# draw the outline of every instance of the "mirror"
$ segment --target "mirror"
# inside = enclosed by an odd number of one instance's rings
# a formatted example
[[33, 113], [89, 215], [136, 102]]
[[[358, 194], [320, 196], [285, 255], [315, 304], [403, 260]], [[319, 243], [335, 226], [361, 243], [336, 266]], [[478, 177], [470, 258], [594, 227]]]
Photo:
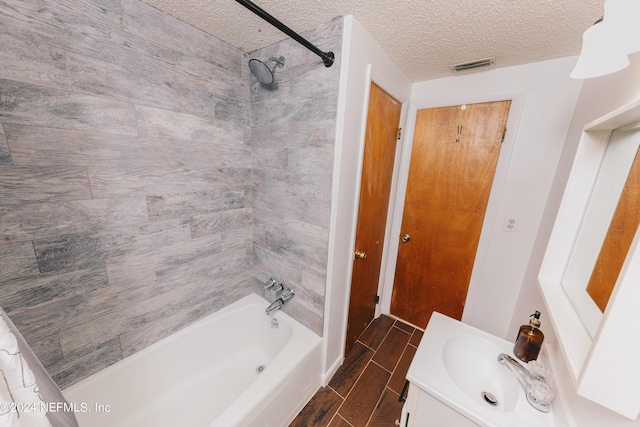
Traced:
[[[574, 382], [576, 393], [632, 420], [640, 418], [640, 400], [637, 393], [637, 386], [640, 382], [640, 369], [636, 369], [640, 354], [640, 341], [634, 339], [640, 319], [640, 247], [640, 234], [638, 214], [639, 197], [635, 189], [629, 196], [627, 187], [638, 186], [638, 148], [640, 137], [640, 98], [588, 124], [583, 131], [567, 184], [544, 257], [538, 278], [541, 292], [567, 372]], [[611, 255], [608, 240], [621, 243], [612, 272], [617, 276], [613, 290], [605, 294], [605, 303], [595, 301], [589, 283], [597, 281], [601, 263], [614, 264], [599, 258]], [[617, 212], [631, 202], [633, 215]], [[622, 237], [616, 234], [619, 220], [624, 223]], [[612, 279], [605, 279], [610, 288]], [[605, 306], [603, 313], [598, 304]]]
[[591, 337], [595, 336], [607, 304], [638, 226], [639, 216], [640, 168], [640, 158], [637, 154], [640, 143], [640, 128], [626, 126], [612, 132], [576, 238], [562, 282], [565, 291], [568, 295]]

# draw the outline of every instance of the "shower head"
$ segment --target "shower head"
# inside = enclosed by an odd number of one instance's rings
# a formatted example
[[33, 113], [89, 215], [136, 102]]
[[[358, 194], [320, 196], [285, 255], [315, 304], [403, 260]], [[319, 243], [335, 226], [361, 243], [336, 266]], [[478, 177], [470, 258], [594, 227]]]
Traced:
[[[249, 60], [249, 67], [251, 72], [256, 79], [261, 83], [265, 85], [270, 85], [274, 83], [274, 71], [276, 67], [281, 68], [285, 65], [284, 64], [285, 58], [282, 56], [278, 58], [274, 57], [265, 62], [263, 62], [257, 59], [253, 59]], [[274, 64], [270, 69], [269, 64], [274, 62]]]

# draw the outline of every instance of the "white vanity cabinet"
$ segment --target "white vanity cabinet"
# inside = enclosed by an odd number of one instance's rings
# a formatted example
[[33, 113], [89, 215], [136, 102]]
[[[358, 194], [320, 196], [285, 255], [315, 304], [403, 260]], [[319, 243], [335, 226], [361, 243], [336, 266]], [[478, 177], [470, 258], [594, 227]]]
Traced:
[[476, 427], [480, 426], [464, 416], [418, 387], [410, 383], [407, 397], [403, 407], [400, 423], [400, 427], [440, 427], [445, 426], [468, 427]]
[[445, 426], [468, 427], [554, 427], [567, 426], [557, 416], [558, 399], [554, 400], [549, 412], [545, 413], [536, 410], [528, 403], [523, 389], [513, 372], [499, 362], [498, 356], [502, 354], [512, 355], [513, 343], [506, 341], [434, 311], [407, 373], [409, 389], [399, 425], [403, 427], [441, 427]]

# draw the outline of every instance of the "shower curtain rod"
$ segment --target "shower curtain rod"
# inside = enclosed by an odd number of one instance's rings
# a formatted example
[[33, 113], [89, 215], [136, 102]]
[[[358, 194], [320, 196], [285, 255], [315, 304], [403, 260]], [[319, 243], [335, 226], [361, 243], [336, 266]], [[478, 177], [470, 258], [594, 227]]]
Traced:
[[333, 52], [324, 52], [311, 43], [274, 17], [259, 7], [249, 0], [235, 0], [239, 3], [263, 19], [289, 36], [322, 58], [325, 67], [329, 67], [333, 64], [335, 57]]

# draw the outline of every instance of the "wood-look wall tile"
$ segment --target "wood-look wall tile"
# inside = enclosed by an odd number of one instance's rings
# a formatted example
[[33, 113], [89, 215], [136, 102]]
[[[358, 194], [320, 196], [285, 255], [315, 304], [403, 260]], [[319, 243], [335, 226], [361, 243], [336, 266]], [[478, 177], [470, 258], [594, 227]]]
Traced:
[[62, 2], [55, 0], [41, 0], [26, 2], [18, 0], [5, 0], [0, 15], [3, 25], [11, 27], [13, 34], [16, 28], [28, 29], [28, 33], [24, 34], [30, 39], [37, 38], [53, 47], [65, 48], [81, 42], [83, 36], [93, 36], [108, 39], [114, 29], [121, 29], [121, 17], [120, 0], [75, 0], [71, 2]]
[[[170, 317], [177, 313], [181, 313], [203, 302], [204, 298], [195, 292], [195, 286], [187, 283], [162, 293], [154, 289], [152, 294], [140, 304], [107, 313], [100, 317], [92, 318], [81, 324], [72, 326], [59, 332], [61, 348], [66, 358], [70, 360], [82, 358], [93, 353], [98, 350], [111, 340], [120, 336], [142, 330], [155, 331], [154, 334], [160, 334], [162, 329], [166, 329]], [[157, 322], [161, 322], [159, 326], [153, 326]]]
[[242, 250], [237, 251], [221, 251], [207, 256], [199, 257], [176, 266], [172, 265], [159, 268], [156, 275], [157, 288], [159, 292], [165, 292], [175, 288], [177, 284], [187, 284], [195, 286], [198, 290], [199, 297], [203, 299], [208, 298], [211, 293], [221, 293], [226, 283], [227, 279], [236, 275], [241, 271], [241, 268], [246, 268], [246, 253]]
[[192, 237], [195, 238], [211, 234], [215, 234], [230, 230], [242, 228], [247, 228], [251, 226], [252, 217], [251, 219], [252, 212], [250, 208], [244, 208], [240, 209], [236, 209], [195, 216], [191, 218], [191, 229]]
[[175, 243], [165, 246], [152, 248], [148, 253], [133, 253], [107, 259], [106, 264], [110, 285], [125, 287], [132, 282], [140, 281], [145, 284], [150, 277], [153, 284], [157, 286], [156, 277], [158, 273], [166, 269], [177, 268], [183, 264], [191, 264], [201, 262], [206, 264], [206, 258], [221, 253], [221, 235], [217, 234]]
[[[252, 139], [251, 144], [253, 148], [259, 148], [264, 149], [268, 148], [291, 149], [295, 149], [317, 147], [334, 147], [335, 133], [331, 128], [332, 124], [328, 121], [320, 121], [309, 123], [299, 123], [295, 122], [284, 125], [278, 125], [270, 123], [266, 123], [259, 126], [255, 124], [252, 128]], [[279, 141], [276, 147], [274, 141]]]
[[[178, 50], [176, 70], [177, 69], [178, 76], [186, 75], [191, 79], [209, 87], [213, 91], [224, 98], [229, 99], [235, 99], [241, 101], [245, 106], [246, 112], [248, 112], [249, 104], [249, 87], [248, 78], [244, 76], [239, 71], [230, 71], [230, 68], [248, 68], [246, 61], [239, 64], [236, 55], [230, 55], [225, 58], [220, 55], [215, 55], [217, 58], [200, 58]], [[224, 60], [229, 60], [231, 64], [228, 63]]]
[[45, 166], [53, 164], [82, 166], [100, 164], [138, 162], [144, 150], [136, 150], [138, 145], [134, 136], [118, 135], [96, 132], [49, 128], [45, 127], [4, 124], [7, 139], [15, 151], [15, 165], [40, 165]]
[[281, 256], [287, 257], [291, 259], [291, 263], [297, 265], [303, 269], [310, 268], [320, 272], [326, 272], [326, 264], [328, 259], [326, 247], [318, 246], [313, 246], [316, 242], [311, 241], [305, 242], [296, 242], [289, 239], [286, 234], [286, 231], [282, 230], [271, 229], [266, 231], [266, 241], [265, 248], [279, 254]]
[[62, 390], [85, 378], [104, 369], [113, 364], [123, 359], [119, 340], [116, 338], [107, 342], [100, 348], [96, 351], [83, 357], [56, 363], [50, 366], [45, 366], [51, 375], [53, 379]]
[[135, 119], [135, 111], [133, 105], [105, 98], [63, 91], [46, 87], [0, 79], [0, 122], [83, 130], [89, 130], [130, 135], [137, 135], [137, 130]]
[[[181, 75], [174, 66], [149, 66], [153, 63], [144, 53], [131, 51], [118, 47], [126, 55], [127, 59], [114, 62], [110, 60], [90, 58], [83, 54], [67, 54], [68, 71], [73, 77], [73, 85], [74, 91], [106, 96], [143, 105], [202, 116], [215, 116], [219, 119], [236, 123], [249, 123], [248, 96], [241, 96], [242, 90], [225, 91], [233, 94], [221, 93], [220, 88], [225, 86], [211, 79], [205, 80]], [[176, 62], [173, 56], [169, 61]], [[229, 88], [237, 86], [225, 85]], [[216, 68], [210, 64], [209, 68]]]
[[123, 18], [124, 27], [128, 32], [139, 35], [141, 37], [162, 40], [178, 52], [210, 63], [229, 70], [233, 75], [238, 75], [242, 57], [240, 50], [175, 18], [136, 0], [122, 0]]
[[24, 24], [28, 24], [34, 26], [39, 24], [58, 34], [89, 34], [106, 36], [110, 29], [121, 26], [121, 13], [120, 0], [75, 0], [71, 2], [62, 2], [55, 0], [38, 0], [25, 3], [18, 0], [5, 0], [4, 3], [8, 5], [9, 9], [5, 11], [6, 15], [23, 20]]
[[51, 302], [64, 300], [73, 296], [87, 293], [104, 288], [109, 285], [104, 267], [91, 270], [81, 270], [58, 274], [42, 274], [35, 276], [29, 276], [5, 282], [0, 285], [0, 299], [2, 307], [9, 313], [16, 311], [23, 311], [51, 303]]
[[[103, 313], [99, 316], [89, 318], [82, 322], [71, 326], [60, 331], [59, 336], [60, 343], [63, 353], [68, 360], [78, 359], [95, 352], [119, 336], [159, 320], [170, 316], [194, 303], [196, 297], [195, 286], [186, 284], [164, 293], [159, 293], [154, 289], [149, 288], [149, 293], [144, 300], [144, 304], [138, 304]], [[137, 291], [131, 289], [130, 296], [136, 296]]]
[[215, 108], [215, 117], [220, 120], [239, 124], [241, 125], [250, 124], [250, 117], [251, 115], [249, 106], [242, 99], [224, 98], [217, 102]]
[[276, 124], [285, 125], [290, 122], [300, 122], [335, 121], [337, 112], [336, 95], [333, 91], [318, 91], [305, 93], [298, 96], [294, 100], [287, 102], [277, 99], [266, 99], [257, 103], [252, 109], [252, 124], [259, 126], [266, 124]]
[[232, 187], [226, 187], [219, 190], [173, 194], [169, 194], [157, 196], [148, 196], [147, 201], [149, 216], [150, 220], [156, 220], [183, 217], [190, 217], [194, 215], [203, 214], [233, 209], [241, 209], [251, 204], [246, 199], [246, 191], [243, 189], [236, 189]]
[[[169, 85], [173, 80], [172, 76], [162, 67], [148, 67], [150, 61], [143, 55], [135, 56], [128, 52], [129, 56], [127, 63], [123, 61], [115, 62], [102, 59], [92, 58], [82, 53], [68, 53], [66, 58], [68, 71], [73, 77], [72, 83], [73, 91], [104, 96], [131, 102], [167, 108], [176, 107], [177, 103], [172, 97], [173, 91]], [[163, 76], [158, 80], [158, 74]]]
[[[325, 170], [331, 163], [336, 113], [327, 91], [337, 99], [336, 67], [318, 72], [297, 51], [288, 56], [286, 81], [276, 92], [252, 85], [245, 53], [138, 0], [5, 0], [0, 11], [0, 26], [6, 29], [0, 59], [11, 67], [0, 72], [0, 163], [51, 171], [63, 165], [68, 171], [89, 168], [93, 194], [75, 192], [96, 200], [60, 200], [72, 196], [71, 189], [45, 203], [39, 194], [44, 178], [30, 174], [31, 190], [17, 199], [33, 198], [10, 206], [0, 196], [0, 242], [5, 246], [35, 240], [45, 273], [36, 272], [24, 246], [12, 254], [13, 271], [0, 284], [0, 297], [11, 294], [12, 317], [33, 343], [46, 349], [47, 367], [61, 386], [66, 386], [122, 358], [122, 347], [129, 354], [200, 316], [249, 294], [254, 288], [253, 275], [278, 274], [284, 282], [301, 289], [290, 311], [321, 333], [326, 238], [322, 236], [330, 203], [331, 172]], [[312, 35], [339, 48], [340, 32], [335, 21]], [[184, 225], [170, 230], [153, 229], [172, 219]], [[251, 183], [253, 165], [275, 174], [257, 175], [256, 185]], [[249, 110], [251, 92], [257, 102], [255, 113]], [[198, 238], [180, 240], [191, 235], [191, 218]], [[254, 114], [261, 126], [252, 128], [250, 114]], [[76, 180], [66, 175], [63, 187]], [[290, 46], [288, 41], [269, 49]], [[95, 270], [76, 270], [91, 265]], [[317, 176], [326, 177], [314, 185]], [[317, 157], [311, 164], [306, 156]]]
[[89, 166], [88, 173], [93, 196], [97, 198], [133, 195], [164, 195], [180, 193], [202, 192], [219, 189], [221, 185], [243, 185], [248, 184], [250, 177], [250, 169], [222, 168], [201, 168], [195, 169], [189, 168], [161, 169], [153, 167], [143, 166], [139, 167], [127, 166], [110, 167], [106, 166]]
[[0, 122], [0, 164], [9, 164], [13, 163], [11, 155], [5, 135], [3, 126]]
[[251, 281], [252, 277], [253, 257], [246, 250], [238, 249], [220, 259], [227, 262], [217, 264], [214, 269], [210, 270], [207, 275], [208, 280], [201, 280], [197, 285], [197, 289], [198, 295], [202, 295], [208, 298], [216, 298], [221, 290], [224, 296], [223, 299], [225, 305], [234, 302], [243, 297], [252, 293], [260, 293], [254, 291]]
[[148, 222], [145, 197], [122, 197], [118, 198], [42, 203], [33, 203], [18, 205], [0, 205], [0, 216], [3, 220], [0, 224], [0, 241], [11, 242], [52, 237], [61, 235], [103, 230], [111, 227], [138, 224], [143, 224]]
[[[6, 136], [14, 154], [16, 165], [48, 165], [109, 166], [117, 165], [128, 166], [154, 166], [160, 169], [170, 169], [184, 167], [196, 168], [209, 167], [230, 167], [249, 168], [251, 164], [249, 148], [233, 143], [217, 142], [213, 151], [212, 143], [186, 140], [181, 142], [176, 140], [71, 130], [29, 126], [6, 124]], [[2, 137], [0, 133], [0, 151], [2, 146]]]
[[293, 313], [299, 313], [299, 317], [295, 318], [307, 326], [319, 335], [322, 335], [322, 323], [324, 308], [324, 293], [318, 294], [300, 285], [290, 285], [298, 298], [290, 301], [285, 311]]
[[[280, 215], [293, 217], [309, 223], [324, 227], [328, 227], [330, 216], [330, 193], [327, 188], [323, 188], [322, 183], [331, 180], [328, 176], [326, 179], [319, 179], [315, 176], [309, 175], [291, 174], [283, 179], [271, 176], [259, 170], [254, 169], [253, 202], [254, 208], [271, 211]], [[261, 183], [259, 179], [265, 179]]]
[[158, 222], [136, 226], [111, 228], [97, 233], [77, 234], [70, 234], [48, 239], [36, 240], [33, 243], [41, 273], [59, 270], [72, 270], [84, 269], [103, 264], [105, 259], [121, 256], [128, 253], [144, 253], [158, 247], [190, 239], [190, 229], [188, 221], [180, 219], [177, 220]]
[[252, 210], [253, 212], [253, 238], [255, 244], [263, 247], [267, 247], [267, 235], [270, 235], [275, 232], [284, 232], [284, 217], [277, 214], [269, 210], [257, 208], [254, 203]]
[[129, 356], [170, 335], [201, 319], [223, 307], [223, 300], [220, 294], [217, 298], [209, 299], [195, 303], [191, 306], [186, 307], [171, 315], [143, 325], [120, 335], [120, 340], [123, 353], [125, 357]]
[[244, 249], [246, 254], [253, 254], [253, 235], [251, 226], [238, 229], [228, 230], [221, 233], [222, 243], [223, 250], [231, 250]]
[[11, 205], [27, 203], [60, 201], [69, 200], [84, 200], [92, 198], [86, 168], [82, 167], [48, 166], [24, 166], [0, 165], [0, 199], [3, 205]]
[[243, 128], [211, 117], [207, 117], [136, 105], [136, 111], [139, 133], [143, 136], [172, 139], [202, 141], [206, 142], [221, 141], [235, 143], [244, 145], [243, 136]]
[[286, 278], [289, 283], [296, 284], [300, 283], [302, 275], [299, 266], [290, 259], [272, 250], [256, 245], [254, 247], [257, 265], [263, 266], [260, 270], [256, 272], [259, 278], [261, 272], [265, 272], [261, 276], [272, 277], [274, 271], [278, 272], [282, 281]]
[[277, 147], [266, 147], [264, 148], [261, 147], [257, 148], [253, 148], [252, 153], [251, 153], [254, 165], [258, 165], [262, 169], [267, 169], [286, 170], [288, 165], [288, 150]]
[[334, 153], [334, 147], [327, 146], [321, 147], [309, 147], [289, 150], [288, 157], [287, 167], [290, 172], [295, 172], [313, 175], [326, 176], [331, 177], [333, 173]]
[[245, 268], [242, 272], [230, 279], [224, 282], [224, 304], [227, 305], [232, 303], [250, 294], [255, 293], [254, 288], [251, 284], [252, 277], [251, 276], [250, 264], [245, 264]]
[[65, 57], [65, 51], [42, 42], [29, 36], [23, 28], [10, 25], [3, 27], [3, 32], [0, 36], [0, 45], [4, 46], [0, 52], [0, 61], [3, 65], [0, 69], [0, 79], [19, 81], [67, 90], [71, 90], [70, 81], [66, 68]]
[[114, 286], [111, 282], [110, 285], [90, 292], [79, 293], [67, 298], [55, 300], [32, 308], [12, 310], [12, 318], [18, 329], [29, 335], [59, 332], [71, 327], [84, 324], [90, 321], [127, 308], [131, 308], [151, 299], [157, 295], [154, 286], [132, 286], [130, 282], [125, 286]]
[[36, 355], [38, 359], [44, 367], [53, 366], [59, 363], [63, 363], [64, 357], [59, 342], [57, 334], [51, 334], [39, 338], [25, 337], [28, 341], [29, 345]]
[[8, 303], [2, 295], [5, 287], [4, 282], [21, 277], [31, 277], [40, 273], [39, 272], [32, 243], [30, 242], [19, 242], [7, 244], [0, 243], [0, 258], [2, 261], [2, 269], [0, 269], [0, 304], [5, 310], [9, 310], [4, 306]]

